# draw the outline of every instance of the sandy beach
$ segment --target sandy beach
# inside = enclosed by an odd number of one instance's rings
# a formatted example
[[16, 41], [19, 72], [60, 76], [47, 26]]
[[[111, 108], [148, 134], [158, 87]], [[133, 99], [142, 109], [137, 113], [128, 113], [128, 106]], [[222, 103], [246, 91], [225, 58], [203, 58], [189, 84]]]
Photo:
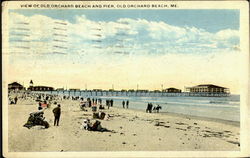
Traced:
[[79, 100], [57, 100], [61, 105], [62, 112], [59, 126], [53, 126], [54, 117], [52, 111], [56, 105], [54, 104], [49, 108], [45, 109], [44, 114], [45, 119], [49, 122], [50, 126], [47, 130], [40, 126], [35, 126], [30, 129], [23, 127], [27, 120], [30, 113], [37, 111], [38, 103], [31, 99], [19, 99], [18, 103], [9, 105], [8, 109], [9, 113], [8, 146], [9, 152], [39, 152], [54, 151], [58, 152], [77, 151], [239, 151], [240, 147], [240, 128], [238, 122], [223, 121], [168, 113], [149, 113], [127, 109], [122, 109], [120, 103], [115, 103], [113, 108], [101, 110], [110, 116], [109, 120], [100, 120], [103, 127], [113, 131], [114, 132], [104, 132], [81, 130], [82, 120], [88, 118], [94, 123], [92, 110], [88, 107], [86, 112], [79, 109]]

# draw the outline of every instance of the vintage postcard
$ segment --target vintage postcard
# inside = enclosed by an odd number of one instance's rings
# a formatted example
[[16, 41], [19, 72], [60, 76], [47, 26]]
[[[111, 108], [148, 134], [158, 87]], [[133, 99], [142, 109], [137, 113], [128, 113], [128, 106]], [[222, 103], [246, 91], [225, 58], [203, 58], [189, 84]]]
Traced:
[[167, 2], [161, 1], [103, 1], [99, 2], [95, 1], [13, 1], [2, 3], [2, 32], [3, 98], [3, 149], [5, 157], [238, 157], [249, 156], [250, 140], [249, 128], [250, 124], [249, 91], [249, 4], [244, 1], [226, 1], [222, 2], [208, 1], [196, 1], [192, 2], [176, 1]]

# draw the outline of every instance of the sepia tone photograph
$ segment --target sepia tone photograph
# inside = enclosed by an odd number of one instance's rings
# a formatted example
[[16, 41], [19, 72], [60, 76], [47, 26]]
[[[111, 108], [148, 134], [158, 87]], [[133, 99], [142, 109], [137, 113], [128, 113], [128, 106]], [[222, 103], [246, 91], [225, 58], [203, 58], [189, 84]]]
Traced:
[[189, 156], [212, 156], [207, 153], [218, 151], [229, 157], [236, 156], [247, 156], [247, 149], [249, 145], [249, 137], [247, 132], [250, 115], [248, 105], [248, 65], [249, 61], [248, 12], [248, 3], [227, 2], [223, 7], [209, 6], [212, 2], [203, 3], [199, 2], [98, 2], [27, 2], [7, 2], [2, 4], [3, 12], [2, 30], [4, 39], [2, 52], [3, 62], [3, 101], [4, 151], [7, 157], [33, 156], [38, 153], [52, 156], [59, 156], [63, 153], [77, 154], [78, 157], [87, 157], [93, 154], [100, 156], [120, 157], [142, 156], [146, 157], [155, 156], [160, 153], [169, 156], [185, 156], [185, 151], [191, 152]]

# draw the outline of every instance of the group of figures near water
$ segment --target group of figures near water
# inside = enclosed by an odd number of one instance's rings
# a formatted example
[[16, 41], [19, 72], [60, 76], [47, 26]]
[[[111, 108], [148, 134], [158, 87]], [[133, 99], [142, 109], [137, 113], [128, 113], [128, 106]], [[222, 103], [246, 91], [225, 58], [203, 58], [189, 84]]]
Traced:
[[159, 113], [159, 110], [163, 108], [159, 105], [153, 107], [153, 104], [152, 103], [148, 103], [146, 111], [148, 114], [148, 112], [151, 113], [153, 112], [151, 111]]

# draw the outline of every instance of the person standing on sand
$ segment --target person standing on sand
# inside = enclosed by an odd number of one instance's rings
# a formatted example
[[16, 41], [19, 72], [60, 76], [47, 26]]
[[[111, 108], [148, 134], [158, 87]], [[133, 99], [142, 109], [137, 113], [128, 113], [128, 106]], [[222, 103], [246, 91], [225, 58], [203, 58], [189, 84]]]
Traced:
[[16, 104], [18, 99], [17, 96], [14, 98], [15, 104]]
[[111, 107], [113, 107], [113, 99], [110, 100]]
[[59, 123], [61, 112], [60, 104], [59, 103], [57, 107], [53, 109], [54, 117], [55, 117], [54, 122], [54, 127], [55, 125], [59, 126]]
[[40, 101], [38, 105], [38, 110], [42, 110], [42, 108], [43, 110], [42, 105]]
[[149, 113], [152, 113], [153, 104], [151, 103], [150, 102]]
[[126, 107], [128, 110], [129, 103], [128, 99], [126, 102]]
[[123, 107], [124, 109], [125, 107], [125, 103], [124, 99], [122, 103]]
[[106, 100], [106, 105], [108, 106], [108, 110], [110, 106], [109, 100]]
[[146, 113], [150, 112], [149, 111], [150, 104], [149, 102], [146, 109]]

